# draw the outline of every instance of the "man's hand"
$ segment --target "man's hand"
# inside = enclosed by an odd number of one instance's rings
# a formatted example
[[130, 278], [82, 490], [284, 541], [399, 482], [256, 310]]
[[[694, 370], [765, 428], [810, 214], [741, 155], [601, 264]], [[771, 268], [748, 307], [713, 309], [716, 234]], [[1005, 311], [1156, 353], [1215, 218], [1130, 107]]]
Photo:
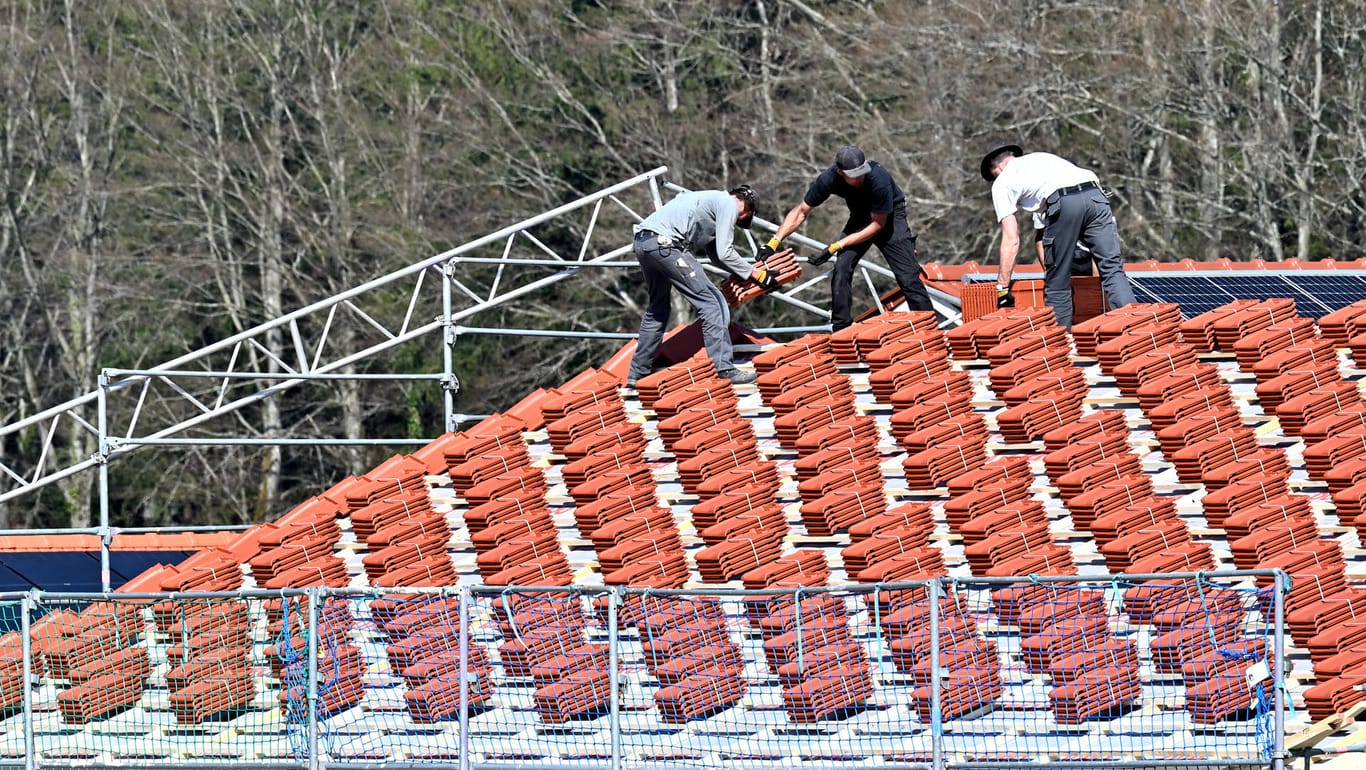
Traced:
[[762, 262], [773, 256], [779, 249], [781, 243], [779, 239], [775, 237], [770, 239], [765, 243], [759, 247], [756, 256], [756, 260]]
[[998, 285], [996, 289], [997, 305], [998, 309], [1003, 308], [1014, 308], [1016, 303], [1015, 298], [1009, 287], [1002, 287]]
[[751, 276], [751, 280], [761, 287], [765, 293], [771, 293], [776, 291], [781, 287], [776, 272], [757, 264]]
[[826, 246], [824, 250], [813, 256], [808, 259], [809, 264], [818, 266], [826, 262], [843, 248], [840, 242], [836, 241]]

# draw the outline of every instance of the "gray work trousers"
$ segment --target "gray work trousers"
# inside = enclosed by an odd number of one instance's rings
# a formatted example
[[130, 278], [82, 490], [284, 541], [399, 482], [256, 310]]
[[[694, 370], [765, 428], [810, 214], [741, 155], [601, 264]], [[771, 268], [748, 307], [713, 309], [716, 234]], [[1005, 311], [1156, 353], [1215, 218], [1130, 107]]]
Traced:
[[729, 335], [729, 309], [723, 294], [707, 277], [700, 262], [686, 249], [674, 244], [660, 242], [660, 237], [650, 231], [642, 231], [634, 238], [633, 251], [639, 263], [648, 294], [647, 306], [640, 324], [637, 346], [631, 362], [630, 377], [636, 380], [649, 374], [670, 319], [672, 290], [677, 289], [692, 306], [700, 318], [704, 345], [718, 372], [734, 369], [732, 344]]
[[1044, 300], [1053, 309], [1058, 323], [1069, 330], [1072, 326], [1073, 308], [1071, 276], [1073, 261], [1079, 241], [1091, 251], [1100, 274], [1102, 286], [1112, 309], [1136, 302], [1133, 291], [1124, 272], [1117, 226], [1108, 200], [1099, 187], [1065, 194], [1056, 192], [1046, 200], [1046, 221], [1043, 237], [1045, 272]]

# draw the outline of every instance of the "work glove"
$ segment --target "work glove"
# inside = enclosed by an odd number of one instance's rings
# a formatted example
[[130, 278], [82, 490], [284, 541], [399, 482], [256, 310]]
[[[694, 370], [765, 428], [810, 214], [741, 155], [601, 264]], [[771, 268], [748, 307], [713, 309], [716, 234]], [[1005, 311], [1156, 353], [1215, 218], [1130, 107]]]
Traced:
[[1003, 308], [1014, 308], [1016, 303], [1015, 298], [1009, 287], [1003, 287], [997, 286], [996, 290], [997, 304], [998, 309]]
[[780, 286], [779, 280], [776, 272], [767, 268], [759, 265], [756, 272], [751, 278], [766, 293], [771, 293], [779, 290]]
[[809, 264], [817, 266], [823, 264], [840, 251], [842, 247], [840, 242], [836, 241], [826, 246], [824, 250], [813, 256], [808, 259]]
[[762, 262], [775, 255], [778, 250], [781, 243], [779, 239], [775, 237], [768, 240], [767, 242], [760, 246], [757, 252], [757, 261]]

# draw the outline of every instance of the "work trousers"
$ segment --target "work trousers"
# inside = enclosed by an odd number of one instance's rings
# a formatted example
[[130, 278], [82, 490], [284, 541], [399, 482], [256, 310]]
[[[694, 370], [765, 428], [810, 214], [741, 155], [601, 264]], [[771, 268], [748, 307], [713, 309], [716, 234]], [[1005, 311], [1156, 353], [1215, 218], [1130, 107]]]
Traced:
[[[876, 244], [891, 270], [910, 310], [933, 310], [933, 306], [920, 276], [921, 270], [917, 256], [915, 235], [910, 232], [904, 207], [899, 206], [893, 210], [888, 222], [889, 227], [872, 239], [841, 250], [835, 256], [833, 273], [831, 279], [831, 314], [832, 330], [837, 331], [852, 325], [852, 280], [855, 268], [872, 245]], [[846, 223], [842, 237], [862, 229], [869, 222], [852, 219]]]
[[1055, 193], [1046, 199], [1046, 221], [1043, 237], [1045, 269], [1044, 300], [1053, 308], [1057, 322], [1070, 331], [1073, 319], [1072, 270], [1078, 242], [1089, 249], [1099, 271], [1102, 287], [1112, 309], [1135, 302], [1134, 294], [1124, 271], [1116, 222], [1108, 200], [1098, 186], [1093, 188], [1064, 194]]
[[729, 335], [729, 309], [723, 294], [706, 276], [701, 264], [690, 251], [652, 232], [642, 231], [634, 238], [633, 251], [638, 261], [648, 294], [647, 306], [640, 324], [637, 346], [631, 362], [630, 376], [636, 380], [649, 374], [670, 320], [672, 290], [677, 289], [696, 311], [701, 322], [704, 345], [718, 372], [733, 370], [733, 348]]

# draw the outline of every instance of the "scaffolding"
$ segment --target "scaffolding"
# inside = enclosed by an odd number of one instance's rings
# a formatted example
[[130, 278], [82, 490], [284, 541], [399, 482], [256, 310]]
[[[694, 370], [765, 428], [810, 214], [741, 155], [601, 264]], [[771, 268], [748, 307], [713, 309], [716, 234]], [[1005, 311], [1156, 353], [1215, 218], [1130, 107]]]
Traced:
[[[185, 436], [187, 432], [316, 380], [430, 381], [441, 384], [445, 431], [482, 416], [462, 414], [455, 408], [459, 382], [453, 350], [462, 337], [485, 334], [634, 340], [634, 333], [471, 325], [482, 314], [590, 270], [637, 270], [629, 242], [629, 226], [663, 204], [664, 195], [689, 189], [666, 180], [667, 167], [662, 166], [460, 245], [151, 368], [103, 368], [93, 390], [0, 427], [0, 437], [35, 431], [40, 438], [36, 458], [0, 459], [0, 505], [81, 473], [97, 473], [99, 524], [88, 528], [4, 530], [1, 535], [87, 534], [100, 537], [102, 588], [109, 591], [110, 501], [108, 464], [143, 447], [205, 445], [412, 445], [426, 440], [328, 437]], [[438, 335], [443, 350], [441, 371], [356, 373], [353, 369], [405, 343]], [[829, 313], [812, 294], [824, 283], [828, 270], [768, 296], [813, 318], [810, 325], [754, 329], [757, 334], [797, 334], [829, 328]], [[891, 270], [864, 260], [857, 269], [880, 311]], [[961, 320], [958, 299], [929, 287], [931, 298], [946, 327]], [[82, 460], [59, 466], [52, 458], [67, 456], [77, 437], [94, 438], [98, 451]], [[823, 243], [794, 233], [789, 242], [819, 250]], [[565, 245], [555, 249], [537, 232], [552, 230]], [[755, 217], [754, 231], [776, 232], [777, 224]], [[407, 297], [399, 314], [390, 313], [394, 296]], [[247, 369], [249, 358], [269, 363], [265, 371]], [[508, 269], [514, 267], [545, 268], [543, 274]], [[152, 409], [154, 402], [179, 408]], [[756, 245], [751, 235], [746, 235], [751, 253]]]

